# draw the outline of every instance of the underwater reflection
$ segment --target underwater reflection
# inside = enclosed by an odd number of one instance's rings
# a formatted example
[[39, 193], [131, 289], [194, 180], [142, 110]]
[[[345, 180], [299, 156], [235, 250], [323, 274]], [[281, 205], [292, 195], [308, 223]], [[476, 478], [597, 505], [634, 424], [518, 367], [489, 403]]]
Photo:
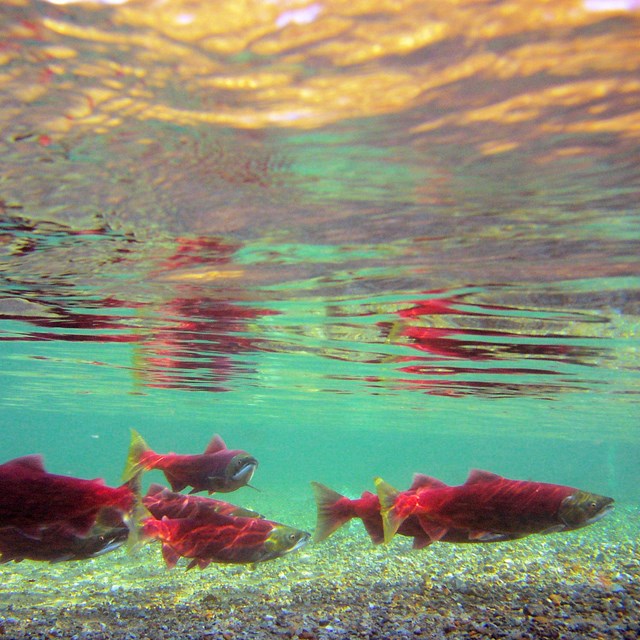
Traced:
[[[128, 260], [136, 240], [103, 227], [78, 232], [59, 225], [43, 225], [15, 216], [4, 219], [4, 249], [8, 262], [18, 260], [23, 269], [5, 277], [5, 295], [0, 299], [1, 341], [51, 341], [113, 343], [132, 343], [132, 375], [139, 386], [226, 392], [240, 382], [266, 384], [260, 372], [264, 355], [283, 364], [312, 355], [327, 365], [317, 384], [331, 390], [333, 379], [353, 380], [362, 388], [413, 389], [441, 394], [552, 394], [587, 386], [585, 371], [612, 358], [609, 348], [596, 340], [609, 318], [601, 314], [487, 302], [505, 297], [513, 288], [469, 286], [465, 288], [415, 291], [410, 280], [400, 289], [402, 266], [387, 268], [395, 289], [363, 298], [353, 293], [345, 295], [345, 287], [372, 291], [381, 284], [379, 271], [363, 271], [341, 283], [339, 263], [335, 277], [299, 279], [299, 266], [279, 264], [279, 272], [269, 260], [281, 260], [278, 252], [263, 255], [244, 244], [213, 237], [181, 237], [166, 245], [164, 254], [144, 263], [133, 262], [128, 279], [105, 290], [101, 274], [78, 270], [80, 254], [99, 271]], [[35, 272], [54, 256], [59, 270]], [[249, 254], [258, 262], [245, 262]], [[323, 256], [316, 248], [316, 261]]]

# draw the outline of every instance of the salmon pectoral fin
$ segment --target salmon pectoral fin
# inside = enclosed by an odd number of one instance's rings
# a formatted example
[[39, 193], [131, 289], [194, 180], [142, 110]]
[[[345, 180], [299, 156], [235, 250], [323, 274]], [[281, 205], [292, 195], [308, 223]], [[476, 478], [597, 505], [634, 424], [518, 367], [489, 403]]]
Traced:
[[193, 558], [186, 567], [186, 571], [188, 571], [196, 567], [198, 567], [201, 571], [207, 567], [211, 564], [211, 560], [203, 558]]
[[472, 541], [481, 542], [489, 542], [501, 540], [505, 539], [505, 534], [488, 531], [480, 530], [474, 530], [468, 532], [468, 539]]
[[338, 508], [338, 504], [344, 500], [344, 496], [317, 482], [311, 482], [317, 507], [317, 517], [316, 528], [314, 534], [314, 541], [319, 542], [327, 538], [340, 527], [350, 520], [354, 516], [345, 511]]
[[418, 516], [418, 519], [422, 528], [425, 532], [432, 542], [436, 542], [440, 540], [445, 536], [449, 529], [447, 526], [444, 526], [434, 522], [423, 516]]
[[543, 535], [554, 533], [565, 530], [567, 528], [566, 525], [562, 524], [557, 524], [539, 532], [542, 536]]

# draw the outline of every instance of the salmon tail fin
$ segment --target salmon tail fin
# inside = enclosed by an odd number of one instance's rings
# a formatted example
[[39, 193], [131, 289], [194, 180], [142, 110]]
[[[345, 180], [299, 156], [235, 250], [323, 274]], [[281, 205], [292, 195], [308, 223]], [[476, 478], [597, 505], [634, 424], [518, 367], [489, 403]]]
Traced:
[[131, 477], [125, 484], [133, 494], [134, 498], [133, 504], [129, 513], [125, 516], [124, 521], [129, 530], [129, 534], [127, 540], [127, 552], [132, 553], [137, 552], [145, 541], [141, 536], [142, 524], [145, 519], [149, 518], [151, 514], [144, 505], [142, 497], [142, 482], [141, 484], [142, 471], [140, 470]]
[[396, 499], [401, 493], [379, 477], [374, 479], [379, 498], [381, 507], [381, 514], [383, 522], [384, 536], [384, 542], [387, 543], [391, 540], [406, 517], [398, 515], [396, 505]]
[[145, 469], [144, 465], [142, 464], [141, 459], [144, 453], [151, 450], [143, 438], [135, 429], [131, 429], [131, 439], [124, 471], [122, 477], [123, 481], [128, 482]]
[[317, 507], [317, 519], [316, 528], [314, 534], [314, 541], [319, 542], [327, 538], [334, 532], [352, 518], [354, 514], [348, 513], [348, 511], [340, 508], [340, 502], [346, 500], [344, 496], [333, 490], [317, 482], [311, 482]]

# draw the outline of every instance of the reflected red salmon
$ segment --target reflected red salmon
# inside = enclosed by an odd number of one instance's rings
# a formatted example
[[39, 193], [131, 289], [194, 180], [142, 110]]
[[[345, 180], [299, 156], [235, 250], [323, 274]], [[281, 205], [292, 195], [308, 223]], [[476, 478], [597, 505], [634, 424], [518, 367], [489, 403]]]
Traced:
[[163, 471], [174, 492], [180, 491], [186, 487], [192, 487], [191, 493], [202, 491], [213, 492], [231, 492], [249, 483], [258, 464], [257, 460], [245, 451], [228, 449], [220, 436], [214, 436], [203, 454], [183, 455], [173, 453], [161, 454], [153, 452], [137, 431], [133, 430], [124, 479], [127, 480], [143, 470], [157, 469]]
[[[506, 306], [477, 303], [469, 303], [465, 300], [471, 293], [464, 293], [454, 294], [445, 289], [438, 289], [422, 292], [428, 296], [435, 296], [412, 302], [415, 306], [398, 311], [399, 317], [408, 318], [425, 316], [444, 315], [481, 316], [493, 315], [495, 311], [513, 311], [514, 309]], [[444, 296], [445, 292], [450, 295]]]
[[142, 535], [161, 541], [164, 560], [169, 568], [174, 567], [181, 556], [190, 559], [187, 570], [197, 566], [202, 569], [212, 563], [255, 563], [267, 561], [297, 550], [308, 542], [310, 535], [306, 532], [261, 518], [233, 516], [212, 512], [205, 516], [171, 519], [165, 516], [160, 520], [149, 517], [143, 524]]
[[417, 516], [422, 527], [433, 541], [442, 539], [452, 529], [465, 529], [471, 532], [472, 537], [479, 540], [490, 538], [496, 534], [517, 534], [547, 533], [581, 528], [599, 520], [613, 508], [613, 499], [566, 486], [536, 482], [511, 480], [489, 472], [474, 470], [462, 486], [450, 486], [434, 479], [415, 490], [399, 492], [379, 478], [375, 480], [382, 509], [385, 541], [389, 541], [404, 521], [411, 516]]
[[85, 535], [91, 530], [101, 509], [111, 507], [128, 519], [137, 505], [137, 476], [133, 476], [130, 482], [116, 488], [109, 487], [100, 479], [89, 480], [49, 473], [45, 470], [41, 455], [28, 455], [0, 465], [0, 527], [16, 527], [22, 529], [26, 534], [37, 533], [44, 527], [62, 522], [72, 534]]

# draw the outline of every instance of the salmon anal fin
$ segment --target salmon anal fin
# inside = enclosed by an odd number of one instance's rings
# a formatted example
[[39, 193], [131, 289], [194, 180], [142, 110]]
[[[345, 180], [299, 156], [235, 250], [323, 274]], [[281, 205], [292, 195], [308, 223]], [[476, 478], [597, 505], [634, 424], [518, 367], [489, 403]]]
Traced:
[[368, 519], [363, 519], [363, 523], [368, 534], [373, 544], [376, 545], [380, 544], [384, 542], [384, 532], [382, 518], [378, 522]]
[[432, 542], [436, 542], [443, 538], [447, 533], [449, 528], [445, 526], [435, 523], [427, 518], [422, 516], [418, 515], [418, 519], [422, 528], [429, 537]]
[[[164, 473], [166, 478], [170, 485], [173, 492], [179, 492], [187, 486], [187, 483], [179, 479], [175, 476], [169, 472], [165, 470]], [[194, 493], [196, 491], [195, 489], [190, 493]]]
[[162, 554], [166, 564], [169, 569], [171, 569], [175, 567], [180, 557], [180, 555], [168, 544], [164, 543], [162, 546]]
[[432, 544], [431, 538], [427, 535], [423, 536], [414, 536], [413, 541], [413, 546], [412, 544], [413, 549], [417, 550], [422, 549]]

